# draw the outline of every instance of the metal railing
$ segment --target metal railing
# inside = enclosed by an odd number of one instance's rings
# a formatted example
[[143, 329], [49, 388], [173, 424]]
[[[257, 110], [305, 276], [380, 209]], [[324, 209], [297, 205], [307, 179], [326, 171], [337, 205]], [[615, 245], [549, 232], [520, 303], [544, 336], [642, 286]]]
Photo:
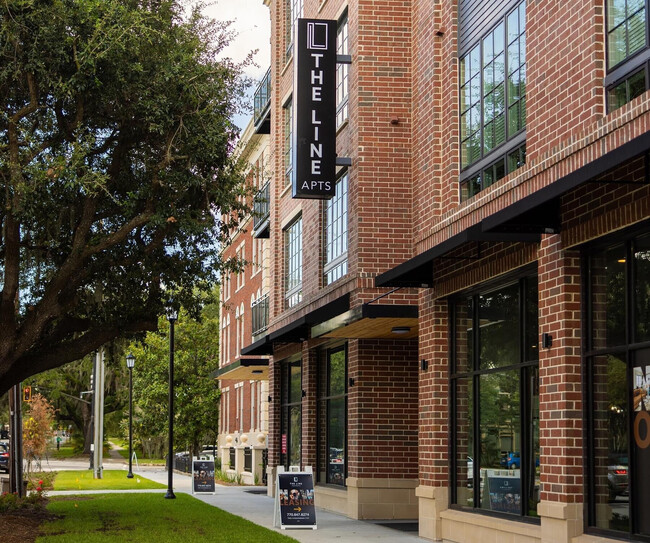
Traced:
[[251, 311], [252, 309], [252, 335], [256, 336], [264, 332], [268, 328], [269, 314], [269, 297], [268, 294], [256, 300], [252, 304]]
[[257, 127], [259, 123], [265, 116], [270, 106], [271, 88], [271, 70], [270, 67], [258, 85], [254, 95], [254, 123]]
[[270, 212], [270, 181], [269, 180], [258, 192], [255, 197], [253, 205], [254, 217], [254, 224], [253, 229], [255, 230], [259, 228], [264, 222], [268, 220]]

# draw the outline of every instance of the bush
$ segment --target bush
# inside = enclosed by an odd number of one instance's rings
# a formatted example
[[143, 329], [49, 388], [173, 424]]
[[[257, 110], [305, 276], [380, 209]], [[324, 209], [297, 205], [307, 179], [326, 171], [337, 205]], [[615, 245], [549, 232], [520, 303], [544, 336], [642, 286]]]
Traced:
[[0, 495], [0, 514], [5, 514], [14, 511], [29, 509], [36, 510], [44, 510], [47, 500], [45, 493], [42, 487], [42, 480], [36, 489], [36, 490], [21, 498], [17, 493], [8, 493], [6, 492]]

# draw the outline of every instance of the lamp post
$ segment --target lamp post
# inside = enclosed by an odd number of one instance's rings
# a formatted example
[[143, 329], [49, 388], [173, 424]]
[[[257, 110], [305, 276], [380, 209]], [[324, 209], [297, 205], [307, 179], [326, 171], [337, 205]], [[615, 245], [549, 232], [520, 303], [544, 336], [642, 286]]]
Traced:
[[170, 324], [169, 343], [169, 426], [168, 433], [169, 437], [168, 454], [168, 488], [164, 499], [176, 499], [173, 490], [173, 463], [174, 459], [173, 446], [173, 427], [174, 405], [174, 326], [179, 314], [175, 309], [171, 301], [168, 306], [167, 317]]
[[129, 470], [126, 478], [133, 478], [132, 467], [133, 448], [132, 437], [132, 419], [133, 415], [132, 402], [132, 372], [135, 362], [135, 358], [133, 354], [129, 353], [126, 357], [126, 364], [129, 371]]

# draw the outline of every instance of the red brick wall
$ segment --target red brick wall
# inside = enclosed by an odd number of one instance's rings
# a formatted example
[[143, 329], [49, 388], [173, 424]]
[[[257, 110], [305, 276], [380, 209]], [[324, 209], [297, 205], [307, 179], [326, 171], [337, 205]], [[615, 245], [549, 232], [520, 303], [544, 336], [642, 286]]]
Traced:
[[538, 266], [539, 294], [539, 332], [552, 334], [552, 348], [540, 350], [539, 372], [540, 376], [540, 464], [541, 500], [571, 503], [583, 501], [584, 480], [583, 463], [583, 392], [581, 378], [581, 332], [580, 265], [579, 252], [562, 249], [559, 235], [545, 236], [540, 246]]
[[418, 383], [417, 343], [414, 339], [410, 341], [352, 340], [349, 345], [348, 353], [349, 377], [354, 378], [354, 386], [348, 388], [348, 436], [349, 456], [348, 475], [352, 477], [389, 478], [416, 478], [418, 474]]
[[449, 371], [448, 367], [449, 347], [447, 324], [448, 308], [446, 300], [435, 300], [430, 290], [423, 290], [420, 296], [419, 337], [419, 358], [426, 361], [428, 365], [427, 369], [420, 372], [419, 379], [419, 470], [420, 484], [428, 486], [447, 486], [449, 479], [449, 462], [448, 458], [449, 436]]

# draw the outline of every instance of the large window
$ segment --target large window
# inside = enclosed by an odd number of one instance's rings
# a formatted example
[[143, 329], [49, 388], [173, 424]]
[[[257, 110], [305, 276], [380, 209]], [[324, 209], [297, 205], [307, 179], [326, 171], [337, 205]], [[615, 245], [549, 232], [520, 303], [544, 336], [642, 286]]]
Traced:
[[[337, 128], [341, 126], [348, 118], [348, 91], [349, 69], [349, 64], [345, 63], [337, 63], [336, 74], [336, 102], [337, 106], [336, 121]], [[348, 18], [346, 12], [339, 22], [337, 30], [337, 54], [342, 55], [349, 55], [348, 42]]]
[[285, 173], [285, 187], [291, 184], [293, 172], [293, 113], [292, 100], [290, 99], [285, 105], [283, 109], [283, 158]]
[[648, 8], [646, 0], [608, 0], [606, 13], [607, 19], [607, 65], [609, 73], [606, 80], [608, 105], [609, 112], [616, 109], [642, 94], [648, 89], [650, 52], [648, 48]]
[[347, 370], [347, 360], [345, 345], [323, 351], [319, 365], [318, 384], [319, 397], [318, 408], [319, 423], [318, 428], [318, 482], [344, 486], [347, 473], [346, 422], [347, 402], [346, 398]]
[[524, 1], [507, 14], [460, 59], [460, 119], [461, 141], [461, 200], [470, 197], [520, 166], [525, 160], [524, 131], [526, 123], [526, 43], [525, 39], [526, 5]]
[[285, 267], [286, 271], [285, 280], [285, 296], [287, 307], [293, 307], [302, 301], [302, 218], [299, 218], [288, 227], [284, 233], [285, 249]]
[[587, 251], [585, 259], [587, 274], [587, 324], [588, 346], [585, 357], [589, 387], [589, 394], [586, 412], [589, 417], [589, 493], [589, 526], [609, 532], [617, 532], [617, 537], [634, 537], [650, 542], [650, 517], [647, 513], [650, 502], [650, 346], [650, 234]]
[[339, 279], [347, 273], [348, 230], [347, 226], [348, 216], [347, 208], [348, 196], [348, 174], [347, 172], [337, 180], [334, 197], [327, 201], [325, 212], [325, 262], [324, 267], [325, 283], [329, 284]]
[[451, 382], [453, 429], [452, 435], [454, 467], [452, 475], [452, 503], [465, 508], [524, 516], [535, 516], [539, 497], [539, 435], [537, 277], [528, 276], [494, 290], [463, 296], [451, 302], [451, 320], [454, 324], [453, 336], [454, 340]]
[[303, 7], [303, 0], [285, 0], [285, 32], [286, 60], [288, 61], [292, 54], [293, 50], [293, 42], [296, 22], [298, 18], [302, 17]]
[[297, 359], [281, 363], [281, 449], [281, 462], [287, 470], [292, 466], [301, 466], [302, 410], [302, 384], [301, 359]]

